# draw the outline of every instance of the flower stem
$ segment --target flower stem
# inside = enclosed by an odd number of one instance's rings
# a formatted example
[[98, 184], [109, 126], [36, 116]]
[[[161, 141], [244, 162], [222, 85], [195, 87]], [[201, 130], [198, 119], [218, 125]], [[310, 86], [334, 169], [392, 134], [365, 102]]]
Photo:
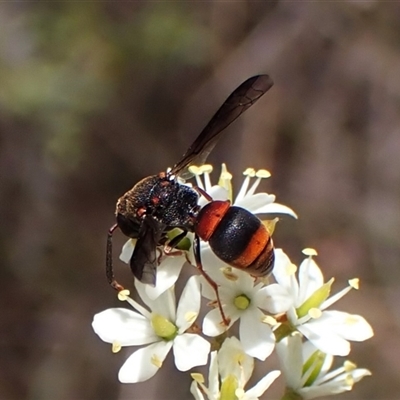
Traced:
[[286, 388], [286, 390], [281, 400], [303, 400], [302, 396], [301, 396], [297, 393], [288, 388]]

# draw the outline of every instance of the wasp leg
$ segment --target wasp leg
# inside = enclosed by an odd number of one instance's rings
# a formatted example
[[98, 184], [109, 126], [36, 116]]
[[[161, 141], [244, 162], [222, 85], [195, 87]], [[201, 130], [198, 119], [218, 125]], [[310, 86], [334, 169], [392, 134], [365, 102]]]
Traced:
[[185, 230], [179, 234], [166, 243], [164, 247], [164, 251], [169, 255], [173, 248], [174, 250], [183, 238], [184, 239], [187, 234], [187, 231]]
[[197, 186], [193, 186], [194, 191], [195, 190], [201, 195], [208, 201], [213, 201], [213, 198], [203, 189]]
[[223, 322], [225, 326], [229, 326], [230, 320], [230, 319], [226, 317], [224, 312], [222, 306], [219, 295], [218, 285], [217, 284], [204, 270], [201, 262], [200, 249], [200, 242], [199, 237], [195, 234], [194, 252], [196, 264], [196, 266], [201, 274], [210, 285], [213, 289], [215, 291], [218, 307], [219, 308], [222, 319]]
[[109, 229], [107, 238], [106, 255], [106, 275], [108, 282], [115, 290], [120, 291], [124, 290], [124, 287], [118, 283], [115, 279], [114, 274], [112, 258], [112, 236], [114, 232], [118, 227], [117, 223]]

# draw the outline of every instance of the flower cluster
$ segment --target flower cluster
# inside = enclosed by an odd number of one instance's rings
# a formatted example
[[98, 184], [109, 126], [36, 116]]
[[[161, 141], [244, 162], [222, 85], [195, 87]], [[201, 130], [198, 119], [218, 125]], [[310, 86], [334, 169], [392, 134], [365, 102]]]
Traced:
[[[127, 291], [119, 292], [119, 299], [126, 302], [133, 308], [112, 308], [95, 315], [92, 325], [95, 332], [102, 340], [111, 344], [114, 353], [126, 346], [140, 346], [125, 362], [119, 372], [119, 380], [124, 383], [142, 382], [150, 378], [160, 369], [167, 354], [172, 349], [177, 370], [184, 371], [209, 363], [208, 387], [203, 376], [195, 371], [191, 374], [193, 381], [190, 390], [196, 400], [255, 400], [261, 397], [271, 384], [282, 374], [286, 389], [281, 399], [310, 399], [351, 390], [354, 383], [371, 373], [366, 369], [356, 368], [355, 364], [345, 359], [341, 368], [331, 370], [334, 358], [349, 356], [351, 341], [364, 341], [373, 335], [372, 328], [363, 317], [332, 309], [333, 305], [352, 289], [358, 289], [358, 279], [349, 280], [349, 285], [336, 293], [331, 295], [334, 278], [326, 281], [314, 258], [318, 254], [312, 249], [303, 249], [304, 259], [298, 268], [281, 249], [274, 249], [274, 267], [271, 277], [255, 278], [243, 270], [232, 268], [215, 255], [207, 242], [201, 242], [200, 252], [204, 274], [189, 277], [177, 303], [175, 299], [175, 284], [185, 263], [194, 263], [192, 246], [193, 234], [187, 234], [190, 244], [185, 250], [168, 252], [161, 249], [155, 288], [135, 281], [135, 287], [144, 305], [133, 300]], [[230, 200], [231, 204], [245, 209], [254, 214], [280, 214], [298, 218], [291, 208], [275, 202], [275, 196], [267, 193], [255, 193], [260, 181], [270, 176], [269, 171], [248, 169], [244, 173], [245, 179], [235, 200], [232, 195], [231, 177], [224, 164], [217, 186], [210, 183], [211, 166], [206, 165], [201, 167], [192, 167], [197, 186], [215, 200]], [[270, 371], [250, 389], [246, 388], [256, 362], [261, 367], [274, 350], [278, 356], [280, 370]], [[124, 246], [120, 258], [129, 264], [135, 244], [134, 240], [129, 240]], [[208, 300], [208, 308], [202, 321], [196, 321], [201, 313], [201, 297]], [[277, 219], [262, 221], [272, 236]], [[238, 324], [238, 335], [233, 334], [231, 328]], [[205, 205], [208, 199], [201, 197], [198, 204]], [[211, 345], [215, 348], [219, 344], [219, 349], [211, 352]]]

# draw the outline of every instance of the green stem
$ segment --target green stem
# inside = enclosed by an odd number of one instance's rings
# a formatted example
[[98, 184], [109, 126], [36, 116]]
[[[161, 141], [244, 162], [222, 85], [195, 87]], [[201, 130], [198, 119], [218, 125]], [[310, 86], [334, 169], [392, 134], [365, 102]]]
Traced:
[[288, 388], [286, 388], [286, 390], [281, 400], [303, 400], [302, 396], [301, 396], [297, 393]]

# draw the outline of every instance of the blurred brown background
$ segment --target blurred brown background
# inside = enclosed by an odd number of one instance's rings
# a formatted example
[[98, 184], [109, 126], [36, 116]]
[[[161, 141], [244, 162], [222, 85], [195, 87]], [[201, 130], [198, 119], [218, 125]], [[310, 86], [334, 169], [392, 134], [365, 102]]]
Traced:
[[[333, 2], [238, 1], [176, 2], [4, 2], [0, 4], [0, 204], [1, 300], [0, 399], [188, 399], [189, 377], [166, 366], [149, 383], [121, 386], [115, 375], [131, 348], [116, 355], [91, 330], [92, 315], [106, 308], [119, 305], [104, 276], [106, 230], [112, 225], [115, 200], [139, 179], [173, 165], [231, 91], [246, 78], [259, 73], [270, 73], [276, 85], [232, 127], [209, 158], [216, 167], [226, 161], [238, 184], [245, 167], [268, 168], [273, 175], [261, 189], [276, 194], [279, 202], [291, 206], [301, 216], [297, 222], [286, 217], [278, 226], [274, 241], [299, 263], [302, 247], [315, 247], [319, 253], [318, 262], [327, 277], [336, 276], [335, 292], [344, 286], [348, 278], [361, 277], [361, 291], [350, 293], [336, 308], [364, 315], [375, 328], [375, 338], [363, 344], [353, 344], [350, 359], [374, 372], [372, 377], [355, 386], [354, 391], [337, 397], [343, 399], [399, 399], [400, 360], [399, 337], [400, 229], [400, 6], [398, 2], [351, 1]], [[267, 398], [279, 398], [280, 384], [275, 384]], [[129, 271], [119, 266], [121, 280], [130, 281]], [[117, 252], [124, 239], [119, 233], [115, 241]]]

